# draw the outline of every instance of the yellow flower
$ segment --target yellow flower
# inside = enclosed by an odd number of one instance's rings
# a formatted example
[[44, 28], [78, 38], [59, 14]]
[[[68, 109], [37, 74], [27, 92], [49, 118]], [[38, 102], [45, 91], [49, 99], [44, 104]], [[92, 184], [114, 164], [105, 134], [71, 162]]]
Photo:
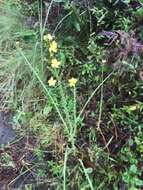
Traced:
[[52, 41], [50, 44], [49, 50], [50, 54], [52, 52], [56, 53], [57, 51], [57, 47], [58, 49], [57, 44], [57, 42], [56, 41]]
[[19, 46], [20, 44], [20, 42], [18, 41], [16, 41], [16, 46]]
[[72, 77], [72, 78], [68, 80], [69, 82], [69, 86], [71, 87], [75, 87], [76, 83], [77, 83], [77, 79]]
[[140, 107], [136, 104], [134, 105], [129, 106], [129, 110], [132, 111], [136, 110]]
[[106, 60], [102, 60], [103, 65], [105, 62], [106, 64]]
[[53, 38], [51, 34], [47, 34], [47, 37], [50, 42]]
[[51, 34], [47, 34], [46, 36], [45, 34], [43, 38], [45, 42], [51, 41], [53, 38]]
[[59, 68], [59, 67], [61, 63], [60, 61], [59, 61], [55, 58], [51, 60], [52, 65], [51, 63], [52, 68]]
[[48, 81], [49, 86], [55, 86], [56, 82], [57, 81], [52, 78], [54, 77], [51, 77]]

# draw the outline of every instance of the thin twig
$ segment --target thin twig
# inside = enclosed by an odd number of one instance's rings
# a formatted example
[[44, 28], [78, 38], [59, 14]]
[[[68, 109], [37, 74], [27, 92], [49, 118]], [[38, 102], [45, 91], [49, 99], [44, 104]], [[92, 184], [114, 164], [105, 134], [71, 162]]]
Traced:
[[61, 19], [55, 28], [52, 34], [54, 37], [55, 35], [55, 34], [58, 28], [62, 23], [65, 19], [73, 13], [73, 11], [71, 11]]
[[42, 36], [44, 34], [46, 26], [49, 16], [50, 11], [53, 3], [54, 1], [55, 0], [51, 0], [51, 1], [48, 8], [46, 15], [45, 21], [43, 27]]

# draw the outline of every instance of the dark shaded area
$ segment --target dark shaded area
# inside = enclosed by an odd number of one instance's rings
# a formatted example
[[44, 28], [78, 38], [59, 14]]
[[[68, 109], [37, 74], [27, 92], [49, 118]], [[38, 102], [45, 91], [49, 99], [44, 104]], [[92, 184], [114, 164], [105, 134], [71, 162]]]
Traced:
[[5, 114], [1, 112], [0, 115], [0, 145], [5, 145], [9, 143], [10, 143], [15, 140], [16, 136], [16, 132], [13, 130], [11, 124], [10, 126], [10, 121], [9, 114]]

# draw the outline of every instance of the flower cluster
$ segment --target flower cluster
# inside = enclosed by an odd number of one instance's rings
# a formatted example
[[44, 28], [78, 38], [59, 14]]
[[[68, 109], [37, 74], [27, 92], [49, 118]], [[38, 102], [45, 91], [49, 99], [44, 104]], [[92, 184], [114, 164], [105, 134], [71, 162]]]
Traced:
[[[56, 69], [60, 68], [61, 62], [62, 61], [59, 61], [56, 57], [56, 55], [58, 51], [58, 45], [56, 41], [55, 41], [51, 35], [52, 34], [46, 34], [48, 35], [44, 35], [43, 39], [45, 43], [47, 43], [49, 46], [49, 52], [51, 60], [51, 68]], [[77, 79], [72, 77], [72, 78], [68, 80], [70, 88], [71, 87], [75, 87], [76, 83], [77, 83]], [[48, 81], [49, 86], [55, 86], [57, 81], [52, 76]]]

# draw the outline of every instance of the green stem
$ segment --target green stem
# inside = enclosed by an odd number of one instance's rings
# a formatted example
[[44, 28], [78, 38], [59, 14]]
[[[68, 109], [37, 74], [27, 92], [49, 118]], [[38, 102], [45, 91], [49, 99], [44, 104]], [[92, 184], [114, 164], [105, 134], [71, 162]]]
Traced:
[[60, 95], [62, 99], [62, 103], [64, 108], [64, 112], [66, 116], [68, 124], [69, 124], [70, 128], [70, 137], [72, 135], [71, 132], [73, 127], [72, 123], [70, 119], [70, 116], [69, 111], [67, 107], [67, 104], [65, 96], [62, 85], [61, 84], [61, 79], [58, 74], [57, 70], [54, 70], [53, 73], [58, 81], [60, 90]]
[[85, 168], [83, 163], [81, 159], [79, 159], [79, 161], [81, 165], [84, 172], [85, 176], [86, 177], [89, 184], [91, 190], [94, 190], [93, 186], [88, 173], [87, 172], [86, 168]]
[[35, 76], [36, 76], [44, 90], [47, 94], [54, 106], [63, 124], [67, 130], [68, 134], [69, 133], [68, 128], [63, 118], [57, 105], [54, 100], [49, 91], [46, 87], [42, 80], [41, 79], [38, 74], [32, 66], [26, 57], [20, 49], [19, 48], [20, 53], [25, 60], [27, 64]]
[[76, 138], [77, 128], [77, 120], [76, 113], [77, 115], [76, 110], [77, 112], [76, 107], [76, 88], [75, 86], [73, 90], [74, 98], [74, 127], [72, 133], [72, 137], [73, 143], [74, 145], [75, 136]]
[[86, 102], [79, 114], [77, 118], [77, 122], [79, 120], [84, 111], [88, 104], [91, 100], [95, 94], [99, 89], [101, 86], [102, 88], [102, 86], [111, 76], [114, 72], [113, 70], [99, 85], [98, 86], [92, 93], [91, 95]]
[[66, 190], [66, 170], [68, 157], [69, 152], [68, 154], [68, 147], [65, 151], [64, 161], [63, 174], [63, 190]]

